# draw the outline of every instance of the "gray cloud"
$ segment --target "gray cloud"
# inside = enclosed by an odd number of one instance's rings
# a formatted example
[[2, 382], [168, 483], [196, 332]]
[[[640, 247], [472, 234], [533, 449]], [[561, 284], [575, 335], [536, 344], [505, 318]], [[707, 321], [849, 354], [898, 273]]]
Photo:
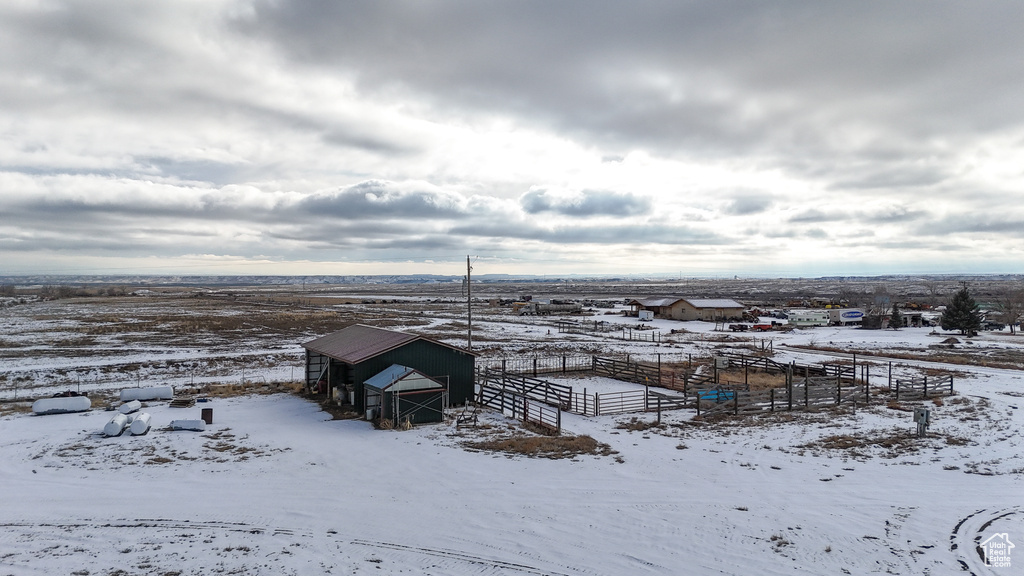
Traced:
[[735, 198], [728, 204], [724, 210], [726, 214], [737, 215], [749, 215], [762, 213], [768, 210], [773, 204], [772, 199], [765, 195], [741, 195]]
[[808, 209], [789, 217], [788, 222], [798, 224], [830, 222], [844, 220], [850, 216], [844, 215], [827, 213], [817, 209]]
[[[301, 259], [339, 254], [398, 259], [404, 254], [444, 255], [470, 242], [515, 255], [516, 245], [554, 255], [585, 253], [582, 244], [594, 244], [592, 261], [601, 261], [607, 249], [642, 252], [650, 244], [683, 258], [709, 252], [740, 262], [769, 244], [809, 255], [851, 246], [896, 261], [909, 246], [942, 265], [946, 246], [988, 245], [1007, 262], [1023, 259], [1018, 165], [1024, 146], [1024, 79], [1019, 72], [1021, 6], [1010, 2], [909, 4], [700, 2], [579, 3], [532, 0], [513, 3], [328, 2], [323, 0], [129, 3], [111, 0], [0, 3], [0, 247], [22, 253], [133, 254], [158, 258], [190, 253], [275, 254]], [[722, 224], [738, 221], [755, 232], [745, 235]]]
[[382, 181], [367, 181], [337, 192], [316, 194], [298, 202], [298, 209], [313, 214], [349, 219], [380, 218], [406, 218], [427, 219], [441, 217], [457, 217], [464, 214], [464, 201], [457, 195], [431, 190], [400, 190]]
[[575, 216], [582, 217], [603, 215], [614, 216], [630, 216], [647, 214], [651, 209], [650, 199], [631, 194], [596, 190], [585, 190], [577, 194], [569, 195], [554, 194], [544, 189], [534, 189], [520, 197], [520, 203], [524, 211], [531, 214], [550, 212], [567, 216]]

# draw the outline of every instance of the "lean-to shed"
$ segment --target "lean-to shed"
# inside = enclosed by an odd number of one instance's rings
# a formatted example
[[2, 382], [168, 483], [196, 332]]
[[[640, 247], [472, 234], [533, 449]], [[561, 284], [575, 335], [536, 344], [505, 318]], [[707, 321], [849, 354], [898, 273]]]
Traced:
[[306, 349], [305, 370], [305, 381], [307, 388], [334, 396], [335, 389], [345, 401], [350, 402], [361, 412], [366, 408], [365, 382], [395, 364], [413, 369], [445, 386], [448, 393], [448, 400], [451, 405], [463, 404], [473, 396], [475, 353], [415, 334], [356, 324], [301, 345]]
[[378, 417], [398, 423], [408, 421], [414, 424], [443, 421], [443, 411], [447, 392], [444, 385], [414, 369], [395, 364], [374, 376], [364, 382], [365, 405], [369, 417]]

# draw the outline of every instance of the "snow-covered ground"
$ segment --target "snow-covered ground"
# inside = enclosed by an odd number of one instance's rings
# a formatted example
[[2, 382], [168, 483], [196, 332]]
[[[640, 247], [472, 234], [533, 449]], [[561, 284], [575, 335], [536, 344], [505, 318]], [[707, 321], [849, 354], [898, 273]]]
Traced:
[[[966, 565], [974, 574], [1016, 573], [984, 566], [973, 549], [976, 539], [1000, 532], [1024, 541], [1024, 447], [1021, 436], [1020, 373], [995, 371], [972, 381], [961, 397], [936, 407], [929, 439], [909, 438], [913, 425], [909, 413], [880, 406], [851, 413], [798, 414], [694, 426], [691, 412], [664, 413], [663, 427], [632, 431], [615, 426], [635, 416], [588, 418], [566, 415], [563, 424], [569, 433], [590, 435], [618, 452], [616, 458], [592, 456], [555, 460], [466, 451], [458, 443], [475, 432], [457, 431], [451, 423], [400, 431], [378, 431], [361, 421], [336, 421], [304, 399], [284, 394], [213, 400], [214, 424], [201, 433], [167, 431], [170, 419], [199, 416], [199, 410], [152, 405], [154, 428], [147, 436], [106, 438], [100, 434], [110, 412], [47, 416], [16, 415], [0, 418], [0, 486], [0, 574], [308, 574], [312, 573], [433, 574], [953, 574]], [[845, 437], [865, 439], [855, 448], [838, 448]], [[501, 426], [510, 425], [492, 413], [485, 421]]]
[[[103, 437], [110, 411], [40, 417], [16, 412], [0, 419], [0, 574], [445, 574], [667, 574], [1018, 574], [1024, 558], [1009, 568], [985, 567], [974, 546], [998, 533], [1019, 545], [1024, 541], [1024, 371], [902, 360], [900, 370], [909, 374], [923, 364], [956, 370], [958, 396], [936, 403], [902, 402], [901, 409], [925, 404], [934, 411], [928, 439], [913, 438], [912, 413], [881, 404], [852, 411], [776, 414], [710, 423], [695, 420], [691, 411], [664, 412], [658, 428], [651, 413], [590, 418], [564, 414], [563, 429], [608, 444], [615, 454], [555, 459], [467, 450], [461, 442], [519, 426], [498, 414], [486, 413], [480, 427], [457, 430], [452, 422], [387, 432], [357, 420], [334, 420], [311, 401], [285, 393], [221, 399], [183, 410], [152, 402], [153, 430], [146, 436]], [[772, 337], [779, 360], [819, 361], [828, 357], [782, 344], [925, 351], [950, 335], [933, 335], [929, 329], [875, 332], [830, 328], [751, 336], [724, 343], [710, 324], [665, 322], [661, 329], [686, 328], [661, 345], [557, 333], [544, 318], [515, 322], [484, 318], [473, 329], [492, 341], [501, 336], [526, 350], [551, 343], [642, 355], [695, 353]], [[202, 432], [168, 431], [171, 419], [198, 418], [202, 407], [214, 409], [214, 424]], [[1001, 335], [985, 335], [961, 347], [1021, 347]], [[615, 383], [595, 378], [587, 390], [611, 390]]]

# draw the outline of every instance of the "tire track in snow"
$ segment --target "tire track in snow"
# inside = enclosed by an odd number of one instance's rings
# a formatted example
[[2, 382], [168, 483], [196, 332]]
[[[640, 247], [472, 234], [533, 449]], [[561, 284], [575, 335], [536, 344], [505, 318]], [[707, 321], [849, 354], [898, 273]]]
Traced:
[[[991, 536], [988, 532], [995, 523], [1018, 515], [1024, 520], [1024, 508], [1017, 506], [1005, 508], [993, 509], [981, 509], [960, 519], [953, 529], [950, 536], [950, 551], [955, 553], [962, 571], [967, 572], [973, 576], [978, 576], [997, 572], [986, 566], [984, 552], [980, 546], [982, 540], [986, 535]], [[999, 530], [995, 528], [994, 533]]]
[[[288, 539], [307, 539], [322, 538], [325, 534], [318, 531], [295, 529], [285, 527], [221, 520], [194, 521], [165, 518], [138, 519], [90, 520], [39, 522], [18, 521], [0, 522], [0, 541], [11, 539], [32, 540], [36, 531], [42, 530], [50, 536], [80, 530], [88, 531], [146, 529], [157, 531], [177, 531], [191, 537], [191, 532], [207, 533], [214, 532], [281, 537]], [[447, 570], [472, 567], [473, 572], [498, 575], [511, 573], [540, 575], [567, 576], [571, 574], [518, 562], [513, 562], [456, 550], [405, 544], [344, 536], [333, 530], [328, 530], [325, 535], [334, 542], [369, 548], [375, 551], [388, 550], [398, 553], [391, 556], [401, 562], [403, 556], [438, 558], [443, 561], [441, 566], [436, 565], [423, 568], [441, 568]], [[0, 566], [11, 566], [4, 558], [0, 558]]]

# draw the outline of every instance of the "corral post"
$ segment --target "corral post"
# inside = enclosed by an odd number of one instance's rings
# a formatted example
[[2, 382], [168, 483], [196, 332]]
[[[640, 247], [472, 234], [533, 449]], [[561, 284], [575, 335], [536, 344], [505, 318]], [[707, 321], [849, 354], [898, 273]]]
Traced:
[[563, 374], [566, 373], [566, 357], [563, 353], [562, 358], [562, 372]]
[[837, 386], [836, 393], [837, 391], [836, 402], [837, 405], [841, 403], [841, 378], [842, 377], [837, 374], [837, 382], [836, 384]]
[[[890, 360], [888, 367], [888, 388], [891, 393], [892, 390], [892, 363]], [[898, 394], [897, 396], [897, 401], [898, 399]]]
[[857, 366], [856, 357], [856, 352], [854, 352], [853, 355], [853, 375], [854, 383], [853, 381], [854, 387], [856, 384], [856, 380], [857, 374], [856, 370]]
[[533, 357], [533, 377], [537, 377], [537, 357]]
[[595, 412], [594, 416], [599, 416], [600, 414], [599, 399], [600, 398], [599, 394], [595, 393], [594, 398]]
[[561, 409], [557, 409], [556, 412], [556, 431], [560, 436], [561, 428]]
[[506, 364], [507, 360], [504, 358], [502, 358], [501, 363], [501, 367], [503, 374], [506, 370]]
[[870, 403], [870, 384], [869, 386], [870, 368], [867, 364], [862, 367], [864, 374], [864, 383], [865, 403], [866, 405]]
[[657, 422], [660, 426], [661, 423], [661, 396], [657, 397]]
[[692, 368], [692, 353], [688, 353], [687, 368]]
[[775, 404], [775, 389], [771, 387], [770, 392], [770, 397], [771, 407], [770, 411], [773, 413], [774, 412]]
[[738, 409], [739, 405], [738, 401], [739, 395], [738, 390], [733, 390], [734, 402], [734, 415], [738, 415]]
[[926, 400], [928, 397], [928, 390], [927, 386], [928, 382], [928, 378], [925, 374], [923, 381], [923, 395]]
[[900, 381], [896, 379], [895, 396], [897, 402], [899, 401], [900, 393]]
[[788, 408], [789, 412], [793, 410], [793, 375], [792, 364], [787, 369], [786, 376], [787, 386]]
[[809, 408], [809, 379], [807, 375], [806, 376], [806, 371], [807, 367], [805, 366], [804, 394], [805, 409]]

